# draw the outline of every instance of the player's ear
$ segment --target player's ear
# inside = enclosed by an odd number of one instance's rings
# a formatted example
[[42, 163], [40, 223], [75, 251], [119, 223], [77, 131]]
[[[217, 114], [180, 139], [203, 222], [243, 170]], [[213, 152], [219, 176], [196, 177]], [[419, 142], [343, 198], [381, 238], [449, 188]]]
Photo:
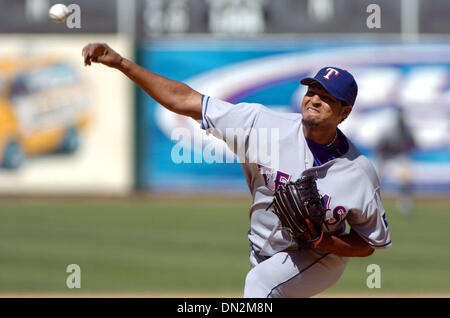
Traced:
[[342, 106], [341, 113], [342, 118], [341, 116], [341, 123], [348, 117], [352, 110], [352, 106], [350, 105], [345, 105], [343, 102]]

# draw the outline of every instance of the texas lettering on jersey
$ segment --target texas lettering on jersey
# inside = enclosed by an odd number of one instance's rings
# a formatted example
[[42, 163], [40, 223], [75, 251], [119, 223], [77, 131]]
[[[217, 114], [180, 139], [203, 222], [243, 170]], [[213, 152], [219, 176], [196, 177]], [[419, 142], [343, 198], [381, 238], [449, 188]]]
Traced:
[[[291, 179], [291, 175], [287, 173], [277, 170], [271, 168], [260, 164], [258, 164], [258, 168], [264, 179], [265, 185], [274, 192], [278, 187], [286, 184]], [[326, 216], [325, 225], [331, 226], [339, 224], [346, 216], [348, 211], [344, 206], [340, 205], [335, 206], [333, 209], [330, 209], [331, 196], [328, 194], [324, 194], [321, 198], [324, 209], [327, 211]]]
[[287, 182], [289, 182], [291, 175], [281, 171], [272, 169], [272, 168], [259, 164], [258, 163], [258, 167], [260, 172], [264, 179], [265, 185], [274, 192], [279, 186], [286, 185]]
[[331, 211], [330, 206], [331, 196], [327, 194], [325, 194], [321, 196], [323, 206], [327, 212], [325, 221], [326, 225], [331, 226], [339, 224], [346, 216], [348, 211], [347, 210], [344, 206], [340, 205], [335, 206]]

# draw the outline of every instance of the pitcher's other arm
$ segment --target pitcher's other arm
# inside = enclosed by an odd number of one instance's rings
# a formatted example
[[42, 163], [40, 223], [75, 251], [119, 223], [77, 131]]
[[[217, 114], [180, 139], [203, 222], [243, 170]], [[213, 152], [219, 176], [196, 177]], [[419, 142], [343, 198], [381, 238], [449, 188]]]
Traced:
[[339, 256], [350, 257], [367, 257], [374, 253], [374, 249], [369, 245], [354, 231], [350, 229], [350, 233], [342, 236], [329, 235], [324, 232], [322, 238], [315, 244], [315, 247], [322, 249], [331, 253]]

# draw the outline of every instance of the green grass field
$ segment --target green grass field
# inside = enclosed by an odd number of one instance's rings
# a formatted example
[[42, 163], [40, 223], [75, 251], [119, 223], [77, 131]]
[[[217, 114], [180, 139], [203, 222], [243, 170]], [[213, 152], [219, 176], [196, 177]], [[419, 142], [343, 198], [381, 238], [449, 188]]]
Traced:
[[[62, 293], [66, 296], [81, 294], [131, 294], [144, 293], [150, 295], [166, 294], [189, 295], [241, 295], [246, 274], [249, 268], [247, 232], [249, 227], [248, 212], [249, 198], [221, 198], [209, 199], [178, 197], [163, 198], [150, 197], [143, 199], [51, 199], [3, 200], [0, 215], [0, 295]], [[352, 258], [340, 281], [322, 295], [354, 294], [359, 295], [409, 294], [414, 295], [441, 294], [450, 295], [450, 256], [448, 244], [450, 240], [449, 221], [450, 217], [449, 200], [441, 199], [436, 202], [427, 198], [418, 202], [412, 216], [404, 217], [396, 211], [392, 200], [385, 202], [393, 245], [388, 249], [378, 251], [368, 258]], [[369, 264], [378, 264], [381, 268], [381, 289], [369, 289], [366, 285], [366, 269]], [[68, 264], [78, 264], [81, 268], [81, 289], [68, 289], [66, 283]]]

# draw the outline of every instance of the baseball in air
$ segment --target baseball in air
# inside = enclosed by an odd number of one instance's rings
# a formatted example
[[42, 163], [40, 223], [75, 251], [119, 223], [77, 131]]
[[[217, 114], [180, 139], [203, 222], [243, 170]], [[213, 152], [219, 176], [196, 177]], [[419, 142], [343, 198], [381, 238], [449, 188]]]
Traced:
[[69, 10], [67, 6], [63, 4], [54, 4], [49, 10], [49, 16], [53, 22], [57, 23], [61, 23], [65, 21], [67, 18], [69, 14]]

